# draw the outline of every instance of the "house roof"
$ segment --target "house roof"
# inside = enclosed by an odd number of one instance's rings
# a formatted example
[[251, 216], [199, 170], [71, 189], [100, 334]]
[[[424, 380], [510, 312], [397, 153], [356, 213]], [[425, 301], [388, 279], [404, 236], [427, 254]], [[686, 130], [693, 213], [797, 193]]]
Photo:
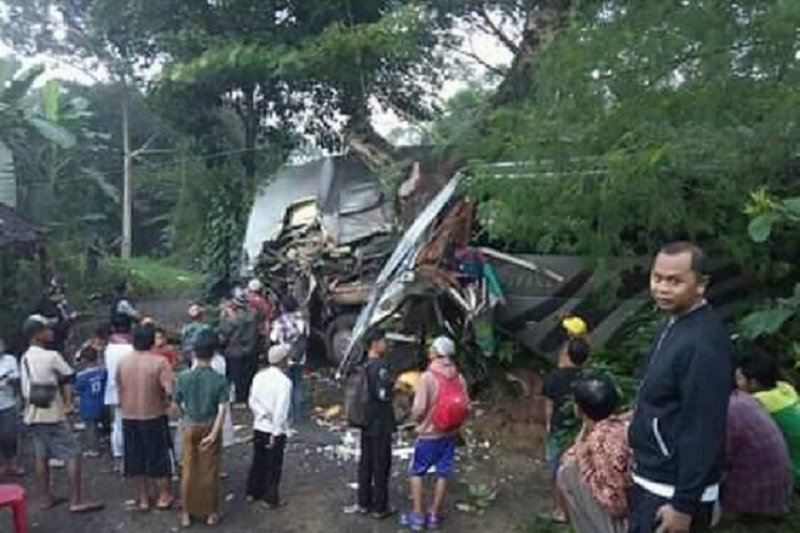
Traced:
[[40, 237], [38, 230], [33, 224], [22, 217], [12, 208], [0, 202], [0, 246], [19, 243], [30, 243], [37, 242]]

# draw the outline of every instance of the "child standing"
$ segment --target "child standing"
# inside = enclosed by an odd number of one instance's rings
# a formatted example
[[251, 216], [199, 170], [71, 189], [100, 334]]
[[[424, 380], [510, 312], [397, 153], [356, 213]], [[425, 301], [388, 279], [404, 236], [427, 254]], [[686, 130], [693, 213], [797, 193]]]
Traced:
[[80, 353], [80, 359], [85, 367], [77, 374], [75, 382], [75, 392], [79, 399], [79, 408], [80, 416], [85, 426], [88, 444], [84, 457], [99, 457], [100, 453], [99, 434], [99, 427], [103, 421], [105, 415], [104, 410], [104, 399], [108, 376], [107, 370], [99, 365], [99, 352], [91, 346], [85, 346]]
[[587, 341], [582, 337], [572, 337], [567, 342], [559, 354], [557, 367], [545, 376], [542, 393], [546, 400], [545, 406], [547, 427], [546, 446], [546, 463], [551, 477], [553, 500], [554, 507], [550, 517], [554, 522], [566, 522], [566, 516], [564, 508], [558, 496], [558, 492], [555, 484], [562, 454], [569, 443], [569, 434], [573, 429], [577, 429], [578, 422], [570, 405], [569, 401], [572, 396], [574, 383], [580, 376], [583, 367], [589, 356], [590, 349]]
[[23, 470], [17, 464], [17, 451], [19, 436], [19, 407], [18, 400], [20, 396], [19, 382], [20, 378], [19, 366], [15, 357], [11, 354], [5, 352], [5, 345], [3, 339], [0, 339], [0, 457], [5, 463], [5, 472], [7, 476], [20, 476], [24, 474]]
[[183, 453], [181, 489], [182, 506], [181, 525], [186, 528], [190, 525], [192, 516], [205, 516], [207, 525], [215, 525], [219, 520], [220, 473], [223, 423], [228, 410], [229, 386], [228, 381], [210, 366], [216, 348], [217, 336], [211, 329], [205, 329], [198, 334], [194, 344], [195, 367], [179, 374], [175, 402], [182, 414], [183, 436]]
[[157, 327], [154, 346], [152, 352], [165, 358], [173, 369], [177, 368], [179, 356], [178, 351], [169, 343], [169, 339], [166, 330], [161, 327]]

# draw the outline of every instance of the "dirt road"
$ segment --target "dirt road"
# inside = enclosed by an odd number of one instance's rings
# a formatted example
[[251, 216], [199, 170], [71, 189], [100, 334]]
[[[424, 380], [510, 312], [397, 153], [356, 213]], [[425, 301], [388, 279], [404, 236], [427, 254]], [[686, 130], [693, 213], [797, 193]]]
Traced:
[[[243, 491], [251, 454], [249, 442], [242, 442], [226, 449], [224, 471], [228, 475], [223, 483], [224, 517], [218, 532], [268, 531], [275, 533], [319, 533], [326, 532], [387, 533], [401, 530], [394, 519], [378, 522], [371, 519], [343, 515], [341, 509], [355, 499], [356, 462], [354, 458], [345, 459], [333, 452], [332, 446], [341, 443], [343, 435], [309, 422], [302, 426], [288, 448], [282, 494], [289, 506], [277, 511], [269, 511], [245, 503]], [[520, 523], [548, 505], [549, 500], [541, 464], [527, 454], [502, 452], [493, 444], [482, 441], [460, 451], [460, 472], [448, 505], [446, 530], [462, 533], [497, 531], [517, 531]], [[35, 533], [58, 533], [73, 532], [110, 533], [117, 532], [160, 533], [178, 530], [177, 511], [141, 513], [127, 511], [124, 504], [132, 495], [132, 487], [117, 474], [111, 473], [110, 459], [85, 459], [85, 491], [90, 497], [103, 500], [107, 506], [104, 511], [93, 515], [71, 516], [64, 505], [47, 512], [40, 512], [31, 474], [22, 481], [29, 492], [31, 531]], [[498, 498], [481, 514], [456, 511], [455, 503], [468, 501], [468, 485], [488, 483], [498, 488]], [[395, 508], [404, 509], [408, 505], [404, 473], [408, 461], [397, 459], [394, 463], [392, 502]], [[58, 469], [54, 472], [56, 495], [66, 495], [65, 470]], [[247, 439], [246, 413], [240, 412], [235, 416], [242, 427], [237, 436]], [[10, 531], [9, 513], [0, 513], [0, 531]], [[24, 447], [26, 468], [33, 471], [28, 446]], [[194, 529], [209, 530], [206, 526], [197, 525]]]

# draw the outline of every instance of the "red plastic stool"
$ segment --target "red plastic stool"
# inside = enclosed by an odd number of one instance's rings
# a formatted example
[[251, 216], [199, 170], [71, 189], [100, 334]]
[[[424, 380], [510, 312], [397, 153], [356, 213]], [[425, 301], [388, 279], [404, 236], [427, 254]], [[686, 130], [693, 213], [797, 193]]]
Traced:
[[23, 487], [15, 484], [5, 484], [0, 486], [0, 508], [10, 506], [12, 511], [15, 533], [28, 533], [28, 526], [25, 493]]

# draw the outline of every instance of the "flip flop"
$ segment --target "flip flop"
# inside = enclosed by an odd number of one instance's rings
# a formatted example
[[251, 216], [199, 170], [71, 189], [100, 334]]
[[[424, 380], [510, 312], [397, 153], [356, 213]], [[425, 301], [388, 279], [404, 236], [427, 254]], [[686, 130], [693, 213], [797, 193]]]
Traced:
[[170, 510], [174, 506], [176, 499], [175, 497], [171, 497], [169, 501], [165, 503], [166, 502], [157, 502], [156, 507], [157, 510], [162, 511]]
[[124, 504], [126, 510], [130, 512], [142, 512], [142, 513], [150, 511], [150, 505], [148, 504], [142, 505], [144, 504], [139, 503], [135, 500], [127, 500]]
[[90, 503], [86, 503], [80, 504], [76, 506], [70, 506], [69, 511], [72, 513], [79, 514], [97, 512], [103, 510], [105, 507], [105, 505], [101, 503], [92, 502]]
[[58, 506], [67, 502], [67, 499], [62, 497], [54, 497], [51, 501], [47, 503], [42, 503], [39, 508], [44, 511], [52, 509]]

